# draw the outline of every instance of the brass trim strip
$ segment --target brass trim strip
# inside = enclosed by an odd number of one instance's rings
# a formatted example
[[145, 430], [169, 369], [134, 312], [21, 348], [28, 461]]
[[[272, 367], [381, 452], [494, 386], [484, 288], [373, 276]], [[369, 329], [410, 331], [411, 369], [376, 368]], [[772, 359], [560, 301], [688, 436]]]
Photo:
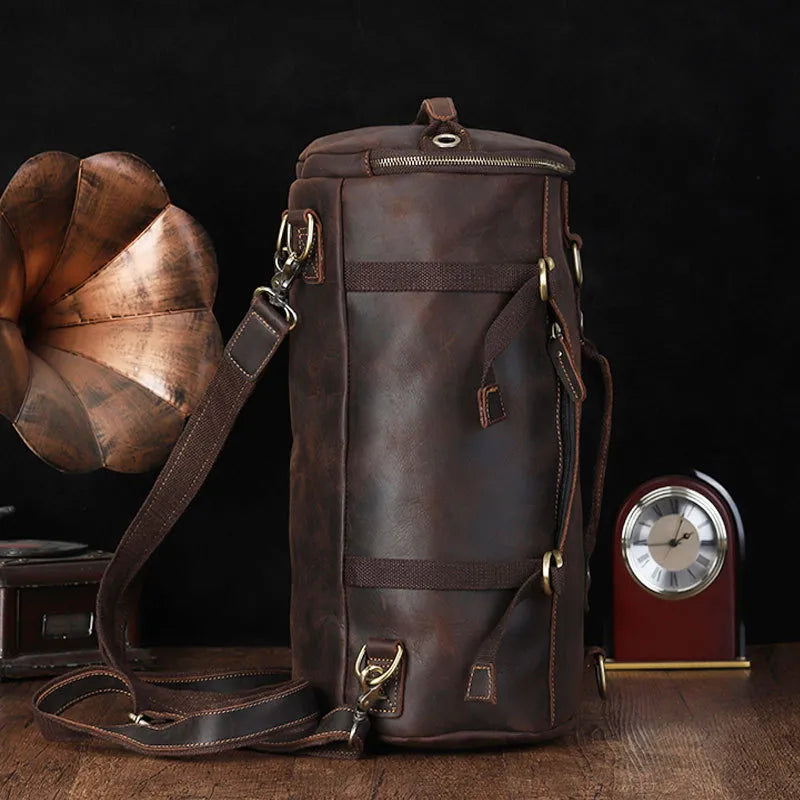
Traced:
[[749, 659], [743, 659], [712, 661], [670, 661], [636, 662], [615, 661], [611, 659], [606, 659], [605, 666], [607, 671], [660, 670], [669, 670], [692, 669], [696, 670], [709, 669], [751, 669], [751, 663]]

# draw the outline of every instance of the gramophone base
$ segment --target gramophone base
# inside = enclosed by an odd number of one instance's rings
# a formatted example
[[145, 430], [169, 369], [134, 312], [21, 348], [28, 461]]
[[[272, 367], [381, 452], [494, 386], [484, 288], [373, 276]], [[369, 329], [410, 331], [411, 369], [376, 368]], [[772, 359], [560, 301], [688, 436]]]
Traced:
[[[23, 655], [7, 658], [0, 658], [0, 680], [54, 676], [78, 667], [102, 664], [99, 652], [95, 650]], [[128, 652], [131, 663], [141, 669], [146, 669], [155, 665], [155, 656], [150, 650], [139, 648], [130, 648]]]

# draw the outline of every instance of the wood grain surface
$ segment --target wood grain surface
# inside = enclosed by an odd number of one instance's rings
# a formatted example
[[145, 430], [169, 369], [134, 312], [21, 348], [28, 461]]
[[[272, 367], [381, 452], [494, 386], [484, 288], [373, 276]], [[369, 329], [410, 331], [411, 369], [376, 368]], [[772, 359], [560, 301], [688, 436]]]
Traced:
[[[33, 723], [28, 701], [38, 681], [0, 683], [0, 800], [87, 800], [91, 799], [206, 800], [349, 798], [356, 800], [483, 798], [577, 798], [589, 800], [706, 800], [748, 800], [752, 798], [800, 798], [800, 643], [751, 649], [752, 671], [619, 673], [610, 676], [610, 698], [603, 704], [595, 695], [591, 675], [586, 675], [583, 713], [576, 733], [550, 745], [469, 754], [392, 752], [353, 762], [274, 756], [245, 751], [193, 760], [155, 760], [116, 750], [44, 742]], [[210, 649], [162, 650], [161, 664], [185, 668], [237, 664], [287, 664], [287, 651], [263, 648]], [[115, 700], [101, 699], [94, 711], [109, 710]]]

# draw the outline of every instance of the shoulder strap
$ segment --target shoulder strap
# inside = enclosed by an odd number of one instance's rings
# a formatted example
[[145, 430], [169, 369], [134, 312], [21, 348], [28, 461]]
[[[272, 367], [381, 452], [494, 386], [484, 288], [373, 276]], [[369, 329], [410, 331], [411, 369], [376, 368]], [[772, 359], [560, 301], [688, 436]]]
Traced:
[[[320, 746], [330, 753], [352, 758], [361, 752], [368, 721], [348, 707], [337, 708], [322, 717], [312, 686], [301, 680], [288, 680], [283, 672], [251, 670], [196, 674], [134, 673], [126, 654], [125, 628], [132, 608], [133, 587], [139, 573], [198, 492], [216, 460], [241, 409], [290, 328], [290, 322], [259, 293], [228, 344], [216, 374], [145, 501], [123, 537], [101, 583], [98, 598], [97, 634], [106, 667], [81, 669], [48, 682], [33, 698], [34, 714], [46, 738], [62, 740], [102, 739], [148, 755], [193, 755], [250, 746], [269, 751], [293, 751]], [[64, 717], [63, 712], [86, 698], [105, 693], [123, 693], [134, 701], [129, 723], [118, 725], [89, 724]]]

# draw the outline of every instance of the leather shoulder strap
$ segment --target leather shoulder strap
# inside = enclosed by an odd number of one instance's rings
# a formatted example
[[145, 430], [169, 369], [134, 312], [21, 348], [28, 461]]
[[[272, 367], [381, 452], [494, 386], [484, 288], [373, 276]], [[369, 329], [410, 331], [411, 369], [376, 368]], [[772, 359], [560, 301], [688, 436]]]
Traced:
[[[34, 714], [45, 737], [66, 740], [102, 739], [148, 755], [193, 755], [250, 746], [272, 751], [291, 751], [323, 747], [330, 753], [352, 758], [361, 752], [368, 722], [354, 719], [354, 709], [342, 707], [322, 716], [312, 687], [303, 680], [286, 680], [287, 675], [270, 671], [249, 670], [195, 675], [135, 674], [127, 658], [125, 632], [132, 605], [132, 588], [142, 568], [194, 498], [212, 468], [243, 406], [290, 328], [282, 313], [258, 295], [228, 344], [216, 374], [145, 501], [123, 537], [104, 576], [98, 595], [98, 640], [107, 667], [81, 669], [47, 683], [33, 698]], [[88, 697], [105, 693], [123, 693], [134, 701], [129, 724], [91, 724], [64, 717], [65, 711]]]

